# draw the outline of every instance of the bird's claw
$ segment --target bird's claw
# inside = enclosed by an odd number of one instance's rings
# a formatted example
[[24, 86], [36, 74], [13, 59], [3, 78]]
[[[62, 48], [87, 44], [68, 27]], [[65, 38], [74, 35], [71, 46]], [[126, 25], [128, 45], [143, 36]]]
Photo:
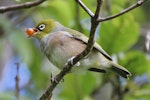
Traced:
[[[72, 66], [73, 64], [73, 59], [77, 56], [75, 56], [71, 57], [69, 60], [68, 58], [68, 62], [70, 62]], [[80, 66], [80, 62], [78, 62], [74, 65], [79, 66]], [[67, 65], [67, 64], [68, 63], [64, 64]]]
[[[53, 77], [52, 72], [51, 75], [51, 84], [53, 82], [58, 83], [59, 83], [59, 82], [56, 77]], [[64, 80], [63, 78], [60, 82], [64, 82]]]
[[55, 81], [57, 84], [58, 82], [55, 77], [54, 78], [51, 72], [51, 83]]

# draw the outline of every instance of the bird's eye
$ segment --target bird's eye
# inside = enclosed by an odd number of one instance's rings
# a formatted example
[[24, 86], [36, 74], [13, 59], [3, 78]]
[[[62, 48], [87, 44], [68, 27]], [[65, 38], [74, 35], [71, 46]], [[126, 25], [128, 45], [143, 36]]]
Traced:
[[45, 27], [45, 24], [40, 24], [42, 25], [38, 25], [40, 26], [38, 27], [41, 32]]

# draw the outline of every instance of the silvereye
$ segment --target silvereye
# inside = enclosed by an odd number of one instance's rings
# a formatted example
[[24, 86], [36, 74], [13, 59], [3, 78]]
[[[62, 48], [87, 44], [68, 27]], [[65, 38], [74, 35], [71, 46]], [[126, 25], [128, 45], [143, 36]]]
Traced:
[[[37, 24], [34, 28], [30, 28], [26, 29], [26, 32], [29, 37], [34, 37], [38, 39], [39, 40], [42, 51], [44, 52], [47, 57], [51, 62], [53, 64], [60, 69], [62, 69], [67, 62], [68, 60], [84, 51], [87, 45], [88, 39], [86, 36], [79, 32], [75, 30], [65, 27], [58, 22], [51, 19], [45, 19], [47, 20], [43, 20]], [[77, 70], [75, 69], [82, 70], [88, 70], [98, 72], [102, 72], [104, 73], [110, 70], [116, 73], [125, 78], [127, 78], [131, 75], [129, 71], [123, 67], [113, 62], [111, 57], [103, 50], [101, 46], [96, 43], [95, 42], [93, 49], [90, 53], [88, 53], [90, 54], [80, 61], [79, 62], [78, 66], [75, 65], [72, 70]]]

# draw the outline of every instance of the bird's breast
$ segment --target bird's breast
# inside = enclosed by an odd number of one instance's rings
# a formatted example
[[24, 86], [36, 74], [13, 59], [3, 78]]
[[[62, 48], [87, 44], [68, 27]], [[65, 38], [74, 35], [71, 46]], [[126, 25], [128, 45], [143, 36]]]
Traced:
[[68, 60], [69, 59], [74, 56], [78, 55], [80, 53], [85, 49], [86, 45], [82, 42], [73, 38], [68, 32], [60, 31], [58, 32], [52, 33], [48, 35], [41, 40], [41, 47], [45, 54], [52, 63], [59, 68], [62, 69], [67, 62]]

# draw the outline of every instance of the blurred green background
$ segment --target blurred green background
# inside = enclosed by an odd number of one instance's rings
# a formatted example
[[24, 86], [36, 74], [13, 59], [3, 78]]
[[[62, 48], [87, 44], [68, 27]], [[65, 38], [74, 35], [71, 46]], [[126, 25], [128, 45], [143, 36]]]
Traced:
[[[52, 100], [150, 100], [150, 53], [145, 47], [146, 39], [150, 33], [150, 2], [146, 2], [145, 4], [124, 15], [108, 21], [100, 23], [97, 29], [96, 36], [97, 42], [111, 55], [113, 59], [121, 65], [127, 68], [132, 74], [132, 75], [128, 81], [120, 77], [113, 73], [109, 73], [105, 74], [88, 72], [79, 74], [69, 74], [64, 77], [64, 82], [62, 82], [54, 89]], [[82, 32], [86, 35], [90, 34], [89, 33], [90, 25], [90, 18], [77, 3], [73, 0], [48, 0], [40, 5], [32, 8], [21, 10], [12, 11], [0, 14], [0, 100], [17, 100], [15, 84], [16, 84], [15, 77], [17, 73], [16, 68], [16, 63], [19, 63], [19, 81], [20, 93], [19, 91], [20, 100], [34, 100], [38, 99], [48, 86], [50, 83], [50, 79], [51, 73], [54, 75], [58, 74], [59, 70], [54, 67], [47, 59], [44, 54], [40, 50], [38, 41], [36, 39], [28, 38], [25, 33], [25, 29], [29, 27], [33, 27], [36, 23], [43, 19], [49, 18], [57, 20], [65, 26], [69, 27]], [[104, 17], [115, 14], [121, 11], [131, 5], [138, 1], [136, 0], [105, 0], [102, 7], [101, 16]], [[31, 1], [33, 0], [0, 0], [0, 6], [7, 6]], [[90, 9], [94, 12], [96, 5], [96, 0], [82, 0], [87, 6]]]

